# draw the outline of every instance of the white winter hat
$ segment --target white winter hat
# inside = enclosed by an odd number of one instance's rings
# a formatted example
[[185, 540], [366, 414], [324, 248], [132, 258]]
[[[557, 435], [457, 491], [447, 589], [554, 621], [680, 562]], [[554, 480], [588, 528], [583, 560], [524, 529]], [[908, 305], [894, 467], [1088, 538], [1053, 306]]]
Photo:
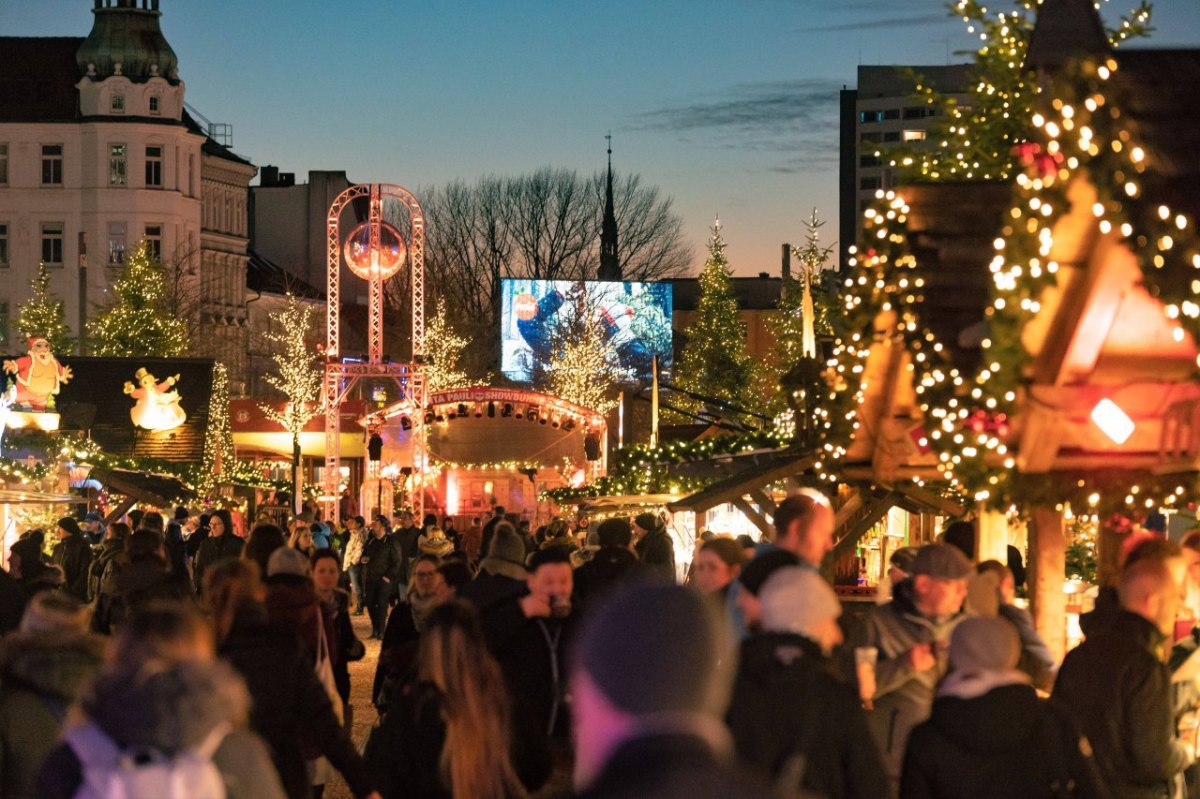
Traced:
[[836, 594], [826, 581], [810, 568], [803, 566], [790, 566], [776, 570], [766, 581], [757, 595], [761, 603], [763, 629], [770, 632], [790, 632], [811, 638], [821, 623], [840, 617], [842, 608]]

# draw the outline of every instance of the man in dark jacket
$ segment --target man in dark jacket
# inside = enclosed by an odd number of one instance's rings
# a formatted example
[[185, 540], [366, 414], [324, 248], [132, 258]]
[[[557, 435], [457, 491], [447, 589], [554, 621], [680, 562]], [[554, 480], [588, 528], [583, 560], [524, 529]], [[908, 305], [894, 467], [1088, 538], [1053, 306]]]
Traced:
[[568, 708], [566, 701], [566, 648], [574, 623], [571, 602], [573, 575], [569, 554], [561, 548], [553, 547], [533, 553], [530, 559], [526, 594], [495, 603], [482, 615], [482, 628], [489, 647], [501, 666], [515, 702], [527, 706], [540, 727], [553, 739], [566, 742], [569, 733]]
[[83, 602], [88, 602], [88, 570], [92, 557], [92, 550], [83, 537], [77, 521], [70, 517], [63, 517], [58, 523], [56, 530], [58, 541], [51, 555], [51, 563], [62, 570], [65, 583], [64, 587], [66, 591]]
[[595, 603], [596, 598], [616, 588], [620, 583], [645, 573], [646, 569], [631, 549], [632, 531], [629, 521], [625, 518], [615, 517], [601, 523], [596, 532], [599, 549], [594, 552], [589, 560], [578, 568], [574, 573], [575, 601], [578, 610], [581, 614]]
[[571, 686], [576, 751], [574, 780], [580, 799], [721, 799], [774, 796], [769, 786], [737, 771], [730, 764], [730, 740], [719, 718], [728, 696], [731, 675], [728, 636], [715, 611], [699, 593], [681, 586], [654, 584], [625, 588], [595, 608], [585, 624], [572, 658]]
[[505, 508], [497, 504], [493, 510], [493, 515], [484, 525], [482, 529], [481, 547], [480, 551], [484, 553], [489, 552], [489, 547], [497, 525], [505, 521]]
[[1100, 798], [1109, 796], [1101, 782], [1087, 742], [1063, 712], [1039, 699], [1026, 674], [1017, 668], [1021, 648], [1017, 631], [1001, 617], [965, 618], [953, 631], [950, 647], [951, 671], [939, 686], [930, 719], [916, 727], [908, 739], [900, 799], [1027, 799], [1055, 796], [1052, 785], [1075, 785], [1073, 796]]
[[760, 589], [763, 631], [742, 643], [737, 676], [727, 718], [741, 761], [771, 775], [777, 785], [790, 791], [801, 787], [829, 799], [880, 799], [888, 794], [888, 781], [855, 690], [832, 675], [828, 655], [843, 639], [837, 620], [843, 610], [832, 588], [817, 574], [798, 565], [777, 569]]
[[1170, 784], [1192, 759], [1174, 736], [1170, 688], [1171, 675], [1158, 652], [1172, 630], [1179, 599], [1179, 585], [1172, 568], [1183, 566], [1178, 557], [1140, 559], [1127, 565], [1120, 576], [1118, 591], [1120, 607], [1107, 625], [1103, 626], [1067, 655], [1060, 669], [1052, 699], [1063, 711], [1072, 715], [1093, 746], [1100, 771], [1114, 794], [1122, 799], [1162, 799], [1168, 796]]
[[641, 562], [658, 575], [671, 582], [676, 582], [677, 578], [675, 567], [674, 546], [664, 526], [657, 517], [650, 513], [643, 513], [634, 518], [634, 534], [637, 539], [636, 552]]
[[194, 562], [194, 580], [197, 591], [203, 590], [203, 577], [206, 570], [221, 560], [240, 557], [244, 543], [243, 539], [237, 537], [229, 527], [227, 513], [215, 512], [210, 517], [207, 537], [199, 544]]
[[418, 554], [418, 543], [423, 530], [415, 524], [413, 514], [407, 511], [401, 514], [401, 524], [391, 535], [394, 546], [398, 546], [403, 553], [405, 570], [402, 575], [402, 581], [407, 580], [409, 567], [415, 560]]
[[480, 562], [478, 576], [459, 590], [458, 597], [472, 603], [482, 615], [494, 604], [518, 597], [525, 592], [528, 574], [525, 567], [525, 549], [522, 540], [510, 522], [500, 522], [494, 531], [485, 558]]
[[372, 625], [371, 639], [382, 639], [390, 600], [398, 585], [402, 583], [407, 570], [403, 550], [389, 533], [386, 523], [382, 518], [376, 518], [371, 525], [371, 535], [364, 544], [361, 558], [362, 572], [368, 611]]
[[859, 677], [860, 696], [874, 705], [868, 713], [868, 725], [883, 758], [894, 796], [898, 793], [905, 746], [910, 730], [930, 716], [936, 684], [946, 672], [948, 644], [951, 632], [960, 619], [969, 577], [975, 573], [973, 567], [960, 550], [945, 544], [930, 544], [920, 549], [914, 561], [913, 576], [897, 585], [891, 602], [870, 609], [857, 624], [844, 651], [849, 658], [854, 658], [856, 649], [875, 649], [877, 658], [876, 667], [866, 676], [847, 662], [845, 672]]

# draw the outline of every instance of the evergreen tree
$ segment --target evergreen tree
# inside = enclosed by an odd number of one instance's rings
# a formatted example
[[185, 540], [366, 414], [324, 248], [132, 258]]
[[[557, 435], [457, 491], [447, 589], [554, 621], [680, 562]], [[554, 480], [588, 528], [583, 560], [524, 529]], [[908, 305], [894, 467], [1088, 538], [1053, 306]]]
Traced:
[[[1041, 0], [1014, 0], [1010, 11], [997, 11], [994, 5], [974, 0], [958, 0], [949, 6], [951, 14], [967, 23], [967, 32], [979, 38], [979, 49], [959, 54], [973, 56], [974, 67], [966, 100], [960, 105], [955, 98], [940, 93], [913, 71], [916, 98], [939, 112], [927, 139], [937, 145], [929, 150], [903, 147], [890, 151], [891, 164], [926, 180], [1003, 179], [1013, 174], [1014, 146], [1025, 139], [1031, 127], [1037, 86], [1033, 74], [1024, 69], [1026, 54]], [[1142, 0], [1107, 33], [1113, 47], [1128, 39], [1146, 36], [1150, 31], [1151, 4]]]
[[555, 331], [551, 358], [545, 368], [545, 381], [547, 390], [550, 394], [604, 414], [617, 405], [612, 390], [614, 385], [621, 377], [621, 370], [615, 362], [611, 344], [606, 339], [603, 332], [594, 322], [594, 314], [587, 313], [580, 308], [572, 319]]
[[[672, 382], [676, 387], [744, 407], [752, 396], [751, 382], [755, 372], [755, 361], [746, 348], [745, 334], [739, 315], [739, 306], [733, 290], [730, 268], [725, 256], [725, 245], [718, 220], [713, 226], [709, 245], [709, 256], [699, 278], [701, 292], [693, 323], [686, 330], [686, 343], [673, 371]], [[718, 407], [713, 409], [720, 415], [730, 416], [730, 411]], [[681, 405], [696, 407], [701, 403], [679, 401]]]
[[30, 298], [18, 308], [17, 326], [22, 336], [45, 338], [49, 343], [51, 350], [58, 355], [64, 355], [70, 353], [74, 345], [74, 340], [66, 323], [63, 301], [55, 295], [50, 286], [50, 275], [44, 263], [39, 263], [38, 273], [32, 285], [33, 292]]
[[440, 297], [437, 302], [435, 314], [427, 323], [425, 333], [425, 363], [423, 369], [425, 376], [427, 391], [433, 392], [465, 386], [469, 380], [467, 373], [458, 367], [464, 349], [468, 343], [467, 339], [455, 333], [449, 322], [445, 299]]
[[170, 313], [167, 304], [165, 271], [143, 241], [126, 254], [125, 265], [120, 277], [111, 287], [112, 303], [88, 326], [91, 348], [95, 355], [125, 357], [171, 357], [184, 355], [190, 350], [185, 322]]
[[272, 357], [275, 364], [275, 371], [264, 376], [265, 381], [283, 394], [287, 401], [282, 409], [267, 403], [260, 404], [260, 408], [268, 418], [279, 424], [292, 436], [293, 450], [292, 475], [294, 508], [299, 511], [301, 499], [301, 483], [299, 473], [300, 451], [300, 434], [304, 428], [321, 410], [321, 393], [323, 374], [316, 352], [308, 344], [314, 323], [315, 309], [289, 293], [285, 307], [271, 314], [271, 327], [264, 337], [276, 347]]
[[820, 229], [826, 223], [819, 219], [814, 208], [811, 218], [805, 221], [805, 244], [799, 247], [793, 246], [792, 253], [797, 262], [797, 271], [784, 284], [781, 298], [777, 306], [779, 313], [768, 322], [776, 342], [775, 354], [778, 368], [784, 372], [803, 356], [805, 327], [805, 286], [807, 281], [812, 304], [813, 330], [818, 337], [832, 334], [831, 316], [835, 311], [836, 295], [827, 277], [833, 271], [825, 272], [825, 266], [834, 248], [820, 243]]

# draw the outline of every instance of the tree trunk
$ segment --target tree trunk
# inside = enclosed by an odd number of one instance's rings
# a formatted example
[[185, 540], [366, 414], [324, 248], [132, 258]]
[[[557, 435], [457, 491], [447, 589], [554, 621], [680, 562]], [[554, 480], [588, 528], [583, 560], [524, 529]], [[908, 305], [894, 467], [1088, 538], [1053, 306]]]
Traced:
[[1035, 627], [1057, 660], [1061, 662], [1066, 650], [1066, 597], [1063, 590], [1066, 571], [1066, 541], [1062, 512], [1050, 507], [1037, 507], [1033, 511], [1029, 528], [1030, 538], [1028, 572], [1028, 584]]
[[299, 432], [293, 432], [292, 472], [293, 510], [297, 516], [303, 511], [303, 505], [301, 492], [300, 469], [301, 449], [300, 445]]

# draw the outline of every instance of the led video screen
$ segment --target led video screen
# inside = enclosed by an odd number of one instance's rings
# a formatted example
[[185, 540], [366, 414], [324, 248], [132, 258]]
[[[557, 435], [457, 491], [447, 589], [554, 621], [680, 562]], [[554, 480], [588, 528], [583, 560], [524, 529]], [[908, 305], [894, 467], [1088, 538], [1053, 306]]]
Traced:
[[576, 281], [553, 281], [522, 279], [504, 279], [502, 285], [501, 346], [502, 350], [501, 369], [509, 379], [525, 382], [533, 381], [548, 364], [555, 349], [581, 320], [596, 327], [608, 346], [610, 363], [618, 369], [624, 381], [650, 380], [652, 357], [658, 356], [660, 374], [669, 370], [672, 348], [672, 286], [668, 283]]

